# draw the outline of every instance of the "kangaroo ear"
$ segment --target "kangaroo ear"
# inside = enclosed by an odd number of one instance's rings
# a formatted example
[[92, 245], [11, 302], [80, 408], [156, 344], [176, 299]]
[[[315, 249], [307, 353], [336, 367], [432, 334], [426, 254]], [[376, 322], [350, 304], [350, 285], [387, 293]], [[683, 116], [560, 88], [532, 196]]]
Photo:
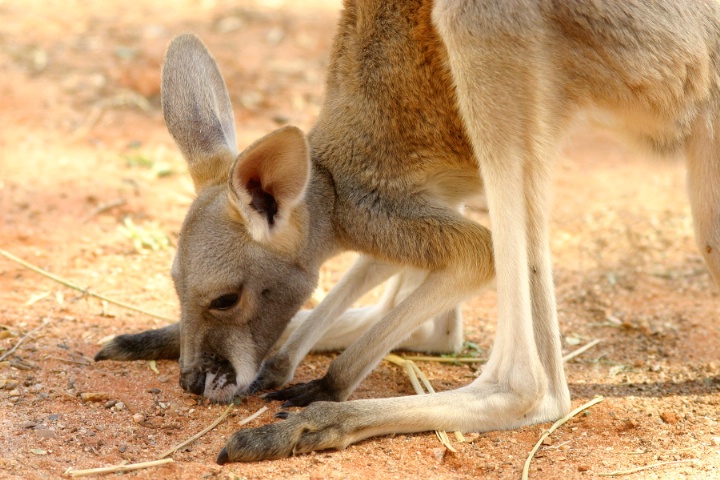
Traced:
[[275, 131], [258, 140], [239, 155], [230, 171], [229, 182], [233, 203], [246, 222], [253, 238], [258, 241], [269, 241], [286, 225], [293, 210], [303, 198], [308, 183], [310, 168], [309, 149], [304, 134], [296, 127], [288, 126]]
[[215, 62], [206, 48], [198, 38], [189, 33], [175, 38], [168, 47], [162, 73], [161, 99], [164, 117], [169, 131], [186, 160], [197, 192], [210, 185], [222, 183], [226, 179], [230, 166], [237, 155], [235, 128], [231, 103], [224, 81]]

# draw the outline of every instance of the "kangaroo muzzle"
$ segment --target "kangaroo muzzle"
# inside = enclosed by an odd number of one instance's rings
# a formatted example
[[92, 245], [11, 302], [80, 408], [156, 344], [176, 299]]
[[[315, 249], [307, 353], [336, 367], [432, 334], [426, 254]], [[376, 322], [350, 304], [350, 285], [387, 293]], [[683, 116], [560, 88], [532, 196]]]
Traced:
[[181, 371], [179, 384], [184, 390], [197, 395], [203, 395], [205, 391], [206, 377], [207, 377], [206, 372], [195, 370]]

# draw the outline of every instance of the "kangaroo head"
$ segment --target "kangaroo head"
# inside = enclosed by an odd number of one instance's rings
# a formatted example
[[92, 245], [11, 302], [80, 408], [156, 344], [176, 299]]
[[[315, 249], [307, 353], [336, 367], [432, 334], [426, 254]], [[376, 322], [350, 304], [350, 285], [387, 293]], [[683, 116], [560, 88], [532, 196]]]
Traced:
[[169, 47], [163, 69], [162, 92], [163, 113], [169, 130], [186, 159], [197, 193], [184, 221], [172, 270], [172, 275], [181, 306], [180, 335], [180, 384], [184, 389], [220, 401], [227, 401], [250, 385], [267, 353], [295, 314], [316, 287], [317, 273], [301, 255], [308, 240], [308, 210], [304, 198], [310, 173], [310, 162], [307, 142], [301, 131], [293, 127], [285, 127], [262, 138], [238, 155], [235, 143], [235, 128], [231, 104], [224, 82], [214, 61], [200, 41], [192, 35], [184, 35], [175, 39]]

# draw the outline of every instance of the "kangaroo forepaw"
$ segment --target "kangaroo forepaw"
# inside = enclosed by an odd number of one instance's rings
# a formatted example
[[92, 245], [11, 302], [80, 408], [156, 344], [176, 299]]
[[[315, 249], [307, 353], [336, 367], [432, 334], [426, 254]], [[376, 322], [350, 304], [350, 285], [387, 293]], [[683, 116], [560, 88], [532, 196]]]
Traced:
[[336, 407], [336, 403], [317, 403], [299, 413], [289, 413], [284, 416], [286, 420], [257, 428], [240, 430], [231, 436], [217, 458], [217, 463], [222, 465], [228, 462], [246, 462], [276, 459], [307, 452], [332, 448], [343, 448], [350, 442], [346, 431], [347, 419]]
[[327, 376], [311, 381], [307, 383], [299, 384], [280, 390], [266, 394], [265, 399], [284, 401], [282, 408], [295, 407], [302, 407], [318, 401], [328, 401], [335, 402], [343, 400], [337, 390], [332, 387], [332, 383]]
[[293, 377], [294, 370], [288, 358], [279, 355], [266, 360], [263, 364], [256, 378], [248, 388], [247, 393], [251, 395], [264, 390], [279, 388], [287, 384]]

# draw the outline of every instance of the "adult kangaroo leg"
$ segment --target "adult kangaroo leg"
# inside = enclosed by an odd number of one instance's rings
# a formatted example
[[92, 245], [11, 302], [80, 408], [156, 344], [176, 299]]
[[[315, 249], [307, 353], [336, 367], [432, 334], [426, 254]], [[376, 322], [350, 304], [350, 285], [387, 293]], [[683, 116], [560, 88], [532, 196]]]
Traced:
[[686, 151], [688, 175], [688, 188], [694, 224], [696, 242], [702, 254], [716, 284], [720, 287], [720, 118], [715, 114], [713, 120], [708, 120], [707, 115], [701, 115], [693, 127], [691, 135], [686, 142]]
[[493, 236], [498, 297], [498, 329], [491, 356], [482, 374], [472, 386], [483, 396], [487, 386], [495, 385], [506, 389], [508, 411], [503, 413], [508, 428], [518, 420], [517, 413], [530, 422], [550, 420], [559, 417], [569, 409], [570, 401], [562, 364], [548, 238], [550, 173], [560, 135], [561, 112], [555, 111], [554, 84], [548, 53], [537, 34], [543, 31], [542, 18], [526, 11], [520, 14], [499, 2], [459, 2], [439, 1], [434, 9], [433, 18], [448, 50], [450, 67], [456, 86], [460, 111], [479, 163], [485, 185]]

